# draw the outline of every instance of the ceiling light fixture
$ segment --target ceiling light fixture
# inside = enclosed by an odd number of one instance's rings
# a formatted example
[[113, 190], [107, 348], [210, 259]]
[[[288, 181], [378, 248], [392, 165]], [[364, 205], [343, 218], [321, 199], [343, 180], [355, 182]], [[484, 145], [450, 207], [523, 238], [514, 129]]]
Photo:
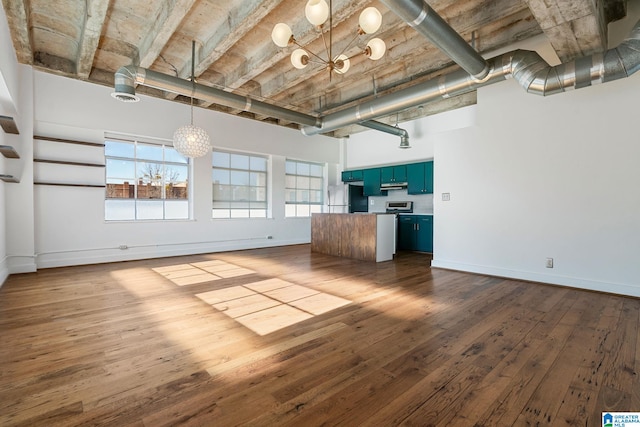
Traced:
[[[306, 49], [296, 40], [290, 27], [284, 23], [279, 23], [274, 26], [272, 33], [272, 40], [278, 46], [283, 48], [292, 44], [299, 47], [291, 53], [291, 64], [298, 69], [303, 69], [310, 63], [322, 64], [329, 72], [331, 77], [332, 71], [338, 74], [345, 74], [350, 68], [350, 61], [353, 57], [363, 54], [367, 56], [372, 60], [378, 60], [384, 56], [386, 49], [385, 42], [379, 38], [371, 38], [360, 51], [350, 56], [345, 55], [347, 51], [360, 36], [374, 33], [380, 28], [382, 21], [382, 14], [374, 7], [366, 7], [359, 16], [359, 25], [356, 35], [346, 47], [337, 55], [333, 55], [332, 42], [332, 5], [330, 0], [328, 5], [326, 0], [308, 0], [305, 9], [305, 15], [308, 21], [320, 31], [326, 49], [326, 59]], [[328, 32], [329, 42], [325, 39], [325, 22], [329, 20]]]
[[191, 80], [193, 88], [190, 104], [191, 112], [190, 121], [190, 125], [186, 125], [179, 128], [175, 131], [173, 138], [173, 147], [181, 154], [190, 158], [195, 158], [205, 156], [210, 152], [211, 148], [210, 140], [209, 136], [205, 130], [199, 127], [193, 125], [193, 94], [195, 91], [195, 78], [194, 74], [195, 68], [195, 40], [192, 43], [192, 61]]

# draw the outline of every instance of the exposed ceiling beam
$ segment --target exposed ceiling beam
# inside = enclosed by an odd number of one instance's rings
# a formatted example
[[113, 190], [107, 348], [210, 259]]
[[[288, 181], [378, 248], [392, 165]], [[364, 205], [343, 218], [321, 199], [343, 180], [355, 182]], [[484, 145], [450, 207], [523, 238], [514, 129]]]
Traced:
[[[262, 1], [254, 0], [241, 2], [239, 6], [230, 12], [226, 20], [204, 44], [200, 52], [200, 61], [196, 64], [195, 71], [196, 75], [200, 75], [204, 72], [223, 55], [239, 40], [254, 29], [262, 20], [266, 16], [284, 0], [270, 0]], [[190, 69], [190, 64], [187, 64], [186, 68]], [[186, 70], [183, 70], [181, 74], [184, 74]]]
[[14, 48], [17, 54], [18, 62], [26, 64], [33, 64], [33, 53], [32, 44], [30, 36], [30, 26], [25, 3], [23, 0], [2, 0], [7, 19], [12, 36]]
[[548, 37], [555, 51], [562, 62], [568, 61], [584, 55], [589, 55], [596, 52], [601, 52], [607, 49], [607, 23], [604, 17], [603, 3], [590, 0], [559, 1], [537, 0], [525, 0], [535, 18], [539, 23], [543, 31]]
[[79, 45], [76, 66], [76, 73], [80, 78], [84, 79], [88, 78], [92, 68], [94, 58], [101, 35], [103, 26], [105, 21], [110, 0], [93, 0], [85, 3], [87, 8], [85, 16], [85, 20]]
[[156, 60], [169, 41], [193, 6], [196, 0], [174, 0], [163, 2], [159, 13], [154, 22], [152, 29], [147, 34], [145, 38], [140, 45], [139, 49], [140, 55], [140, 66], [146, 68], [150, 67]]

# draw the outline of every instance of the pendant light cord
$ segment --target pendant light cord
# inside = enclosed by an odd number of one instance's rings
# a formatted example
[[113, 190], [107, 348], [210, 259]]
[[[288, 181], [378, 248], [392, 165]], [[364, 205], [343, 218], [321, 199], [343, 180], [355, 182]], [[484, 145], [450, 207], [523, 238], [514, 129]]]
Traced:
[[193, 127], [193, 99], [195, 92], [195, 40], [192, 40], [192, 48], [191, 69], [191, 73], [192, 91], [190, 99], [190, 109], [191, 111], [190, 122]]

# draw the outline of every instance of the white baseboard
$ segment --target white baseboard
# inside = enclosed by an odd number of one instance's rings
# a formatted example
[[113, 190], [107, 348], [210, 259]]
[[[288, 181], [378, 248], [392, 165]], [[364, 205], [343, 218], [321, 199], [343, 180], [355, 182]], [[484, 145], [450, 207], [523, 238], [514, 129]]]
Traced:
[[558, 275], [542, 274], [534, 272], [522, 271], [493, 267], [452, 262], [433, 259], [431, 267], [495, 276], [544, 283], [601, 292], [617, 294], [635, 297], [640, 297], [640, 285], [635, 285], [597, 281], [589, 279]]
[[29, 273], [37, 271], [37, 266], [35, 260], [35, 256], [7, 256], [7, 267], [10, 275], [11, 274]]
[[9, 271], [7, 263], [7, 259], [6, 257], [0, 261], [0, 286], [1, 288], [4, 284], [9, 275]]
[[132, 247], [125, 250], [116, 249], [67, 251], [58, 253], [41, 254], [37, 257], [37, 268], [51, 268], [69, 266], [106, 263], [178, 256], [193, 255], [228, 251], [292, 245], [309, 243], [309, 239], [291, 240], [284, 241], [280, 240], [263, 239], [263, 240], [228, 241], [218, 243], [150, 246], [146, 247]]

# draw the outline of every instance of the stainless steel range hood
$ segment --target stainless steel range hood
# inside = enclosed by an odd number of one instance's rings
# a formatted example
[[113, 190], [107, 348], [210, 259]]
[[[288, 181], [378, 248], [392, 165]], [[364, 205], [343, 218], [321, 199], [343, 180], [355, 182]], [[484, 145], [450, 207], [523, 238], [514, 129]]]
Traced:
[[400, 183], [382, 183], [380, 189], [383, 190], [397, 190], [406, 189], [408, 184], [406, 183], [408, 182], [402, 182]]

